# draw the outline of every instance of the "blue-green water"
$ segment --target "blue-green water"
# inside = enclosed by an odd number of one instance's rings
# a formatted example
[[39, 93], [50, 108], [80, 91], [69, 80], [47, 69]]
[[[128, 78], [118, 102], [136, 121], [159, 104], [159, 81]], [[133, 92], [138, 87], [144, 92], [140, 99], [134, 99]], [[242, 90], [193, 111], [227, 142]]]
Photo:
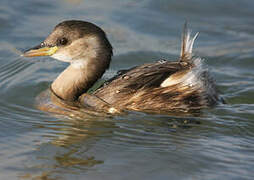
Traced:
[[[76, 179], [109, 180], [150, 179], [162, 180], [167, 179], [253, 179], [254, 157], [254, 23], [254, 1], [248, 0], [223, 1], [215, 0], [211, 1], [207, 0], [156, 0], [127, 0], [123, 1], [109, 0], [100, 0], [96, 1], [88, 0], [32, 0], [14, 1], [1, 0], [0, 5], [0, 136], [0, 179]], [[92, 22], [102, 27], [107, 34], [114, 48], [114, 57], [110, 68], [105, 77], [111, 77], [117, 70], [157, 60], [161, 58], [176, 59], [180, 51], [180, 36], [183, 23], [187, 19], [194, 32], [201, 32], [195, 45], [195, 53], [206, 59], [206, 63], [217, 82], [217, 86], [227, 103], [204, 111], [200, 116], [180, 115], [155, 115], [131, 112], [127, 115], [110, 118], [95, 117], [81, 118], [72, 118], [48, 114], [37, 110], [34, 106], [35, 97], [49, 86], [54, 79], [67, 65], [46, 57], [29, 59], [19, 57], [19, 52], [35, 45], [42, 41], [58, 22], [68, 19], [79, 19]]]

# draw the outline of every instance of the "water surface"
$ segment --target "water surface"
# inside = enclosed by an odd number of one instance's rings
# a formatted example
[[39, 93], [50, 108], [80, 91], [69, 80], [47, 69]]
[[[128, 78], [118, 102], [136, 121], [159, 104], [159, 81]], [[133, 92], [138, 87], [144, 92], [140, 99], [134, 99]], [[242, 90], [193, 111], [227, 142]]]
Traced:
[[[221, 1], [197, 0], [156, 0], [128, 0], [124, 1], [108, 0], [100, 0], [96, 1], [88, 0], [35, 0], [13, 1], [1, 0], [0, 5], [0, 149], [0, 179], [103, 179], [107, 180], [152, 179], [253, 179], [254, 157], [254, 70], [254, 10], [254, 2], [250, 0]], [[198, 116], [181, 114], [159, 115], [131, 112], [127, 115], [109, 118], [88, 116], [83, 118], [72, 118], [45, 113], [38, 110], [34, 107], [35, 97], [49, 86], [54, 79], [67, 65], [49, 58], [40, 58], [26, 59], [19, 56], [20, 51], [31, 47], [42, 41], [58, 22], [68, 19], [78, 19], [90, 21], [102, 27], [107, 34], [114, 48], [114, 57], [110, 68], [105, 75], [105, 78], [111, 77], [117, 70], [157, 60], [161, 58], [176, 59], [180, 51], [180, 38], [182, 25], [187, 18], [194, 32], [199, 31], [200, 35], [195, 45], [195, 53], [203, 57], [217, 83], [218, 88], [227, 104], [205, 110]]]

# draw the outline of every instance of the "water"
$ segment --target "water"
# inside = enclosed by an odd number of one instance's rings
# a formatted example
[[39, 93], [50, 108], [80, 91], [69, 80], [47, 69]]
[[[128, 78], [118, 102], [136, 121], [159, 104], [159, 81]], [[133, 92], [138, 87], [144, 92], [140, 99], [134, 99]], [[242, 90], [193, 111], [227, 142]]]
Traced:
[[[253, 179], [254, 157], [254, 68], [254, 2], [250, 0], [221, 1], [197, 0], [170, 1], [162, 0], [128, 0], [124, 1], [102, 0], [94, 1], [86, 0], [37, 0], [11, 1], [1, 0], [0, 7], [0, 129], [0, 179], [104, 179], [108, 180], [151, 179]], [[154, 115], [132, 112], [127, 115], [110, 118], [95, 117], [79, 118], [71, 118], [49, 114], [37, 110], [34, 106], [35, 97], [49, 86], [54, 79], [67, 65], [48, 58], [40, 58], [26, 59], [19, 56], [20, 51], [36, 45], [44, 39], [56, 24], [65, 19], [80, 19], [93, 22], [102, 27], [106, 32], [114, 48], [114, 57], [110, 69], [104, 77], [111, 77], [117, 70], [157, 60], [161, 58], [176, 59], [179, 53], [181, 29], [184, 21], [188, 20], [194, 32], [199, 31], [200, 35], [195, 45], [195, 53], [205, 58], [212, 75], [217, 81], [217, 86], [227, 103], [211, 109], [204, 110], [201, 115], [195, 116], [181, 114], [173, 115]]]

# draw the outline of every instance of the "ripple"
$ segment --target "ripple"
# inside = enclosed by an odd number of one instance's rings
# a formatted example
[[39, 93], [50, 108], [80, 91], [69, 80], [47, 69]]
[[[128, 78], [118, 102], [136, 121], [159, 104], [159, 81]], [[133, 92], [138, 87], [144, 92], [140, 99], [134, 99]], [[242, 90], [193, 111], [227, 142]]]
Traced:
[[26, 62], [19, 59], [16, 59], [16, 60], [4, 65], [0, 66], [0, 86], [2, 90], [1, 92], [3, 92], [3, 89], [8, 90], [8, 88], [11, 88], [11, 85], [19, 83], [21, 83], [16, 80], [17, 78], [17, 77], [21, 76], [25, 73], [22, 74], [21, 72], [27, 70], [27, 68], [31, 66], [33, 64], [30, 62]]

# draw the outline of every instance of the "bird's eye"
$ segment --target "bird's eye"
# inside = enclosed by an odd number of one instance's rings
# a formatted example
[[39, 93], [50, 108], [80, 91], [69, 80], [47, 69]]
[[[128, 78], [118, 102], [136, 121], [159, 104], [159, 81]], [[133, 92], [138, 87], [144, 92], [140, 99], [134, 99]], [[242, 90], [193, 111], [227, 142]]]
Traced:
[[59, 39], [57, 44], [60, 45], [66, 45], [68, 41], [66, 38], [62, 38], [60, 39]]

